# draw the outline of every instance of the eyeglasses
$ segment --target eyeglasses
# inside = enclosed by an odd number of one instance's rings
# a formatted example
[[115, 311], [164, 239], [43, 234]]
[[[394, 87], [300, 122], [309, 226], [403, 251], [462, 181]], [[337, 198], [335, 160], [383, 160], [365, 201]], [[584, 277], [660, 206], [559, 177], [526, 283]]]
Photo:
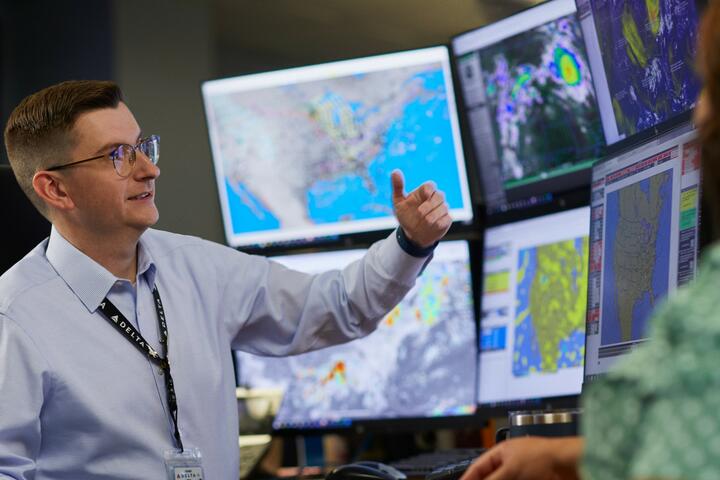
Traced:
[[109, 158], [112, 162], [115, 169], [119, 176], [124, 178], [129, 176], [133, 169], [136, 159], [136, 150], [141, 151], [154, 165], [158, 163], [159, 159], [159, 149], [160, 137], [157, 135], [152, 135], [141, 140], [134, 146], [125, 144], [121, 144], [109, 153], [77, 161], [62, 165], [53, 166], [44, 170], [49, 171], [60, 170], [83, 163], [103, 158]]

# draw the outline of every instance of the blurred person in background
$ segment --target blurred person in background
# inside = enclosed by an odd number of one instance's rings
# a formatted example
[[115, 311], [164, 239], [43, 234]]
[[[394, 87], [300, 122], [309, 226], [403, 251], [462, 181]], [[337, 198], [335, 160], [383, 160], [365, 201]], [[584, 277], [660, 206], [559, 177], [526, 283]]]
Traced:
[[[512, 439], [501, 443], [484, 454], [470, 467], [461, 480], [552, 480], [581, 478], [585, 480], [660, 479], [667, 480], [720, 478], [720, 335], [720, 246], [714, 245], [706, 251], [698, 276], [692, 284], [682, 289], [655, 313], [650, 332], [651, 341], [634, 352], [604, 378], [592, 384], [583, 395], [582, 431], [585, 437], [548, 438], [530, 437]], [[704, 213], [703, 221], [712, 222], [713, 240], [717, 240], [720, 223], [720, 0], [711, 0], [701, 24], [698, 63], [705, 85], [695, 111], [695, 122], [699, 130], [703, 151], [703, 190], [712, 211]]]

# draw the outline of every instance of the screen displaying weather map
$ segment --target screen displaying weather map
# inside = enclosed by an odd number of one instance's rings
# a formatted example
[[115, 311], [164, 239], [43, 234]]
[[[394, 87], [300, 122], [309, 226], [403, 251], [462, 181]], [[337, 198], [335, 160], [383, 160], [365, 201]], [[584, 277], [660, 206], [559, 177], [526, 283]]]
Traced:
[[612, 157], [594, 167], [592, 193], [591, 253], [588, 298], [586, 378], [590, 380], [607, 371], [617, 359], [645, 340], [653, 311], [671, 291], [694, 278], [697, 260], [699, 211], [700, 149], [695, 133], [690, 126], [684, 126], [650, 142]]
[[520, 402], [526, 400], [579, 394], [583, 377], [589, 248], [590, 209], [586, 207], [486, 229], [485, 235], [484, 262], [478, 391], [479, 403], [488, 405]]
[[701, 82], [695, 71], [695, 62], [699, 17], [699, 9], [695, 0], [576, 0], [597, 89], [601, 115], [607, 143], [611, 144], [657, 125], [689, 110], [694, 106], [701, 89]]
[[445, 193], [453, 221], [472, 220], [472, 209], [458, 123], [447, 47], [425, 49], [204, 82], [202, 89], [227, 241], [231, 246], [252, 245], [293, 241], [309, 241], [314, 238], [394, 228], [397, 224], [392, 211], [390, 173], [397, 168], [404, 173], [408, 193], [430, 179]]
[[[439, 417], [473, 414], [476, 404], [475, 390], [477, 346], [468, 244], [465, 240], [439, 243], [433, 258], [403, 301], [382, 320], [377, 330], [367, 337], [345, 344], [287, 358], [267, 358], [236, 351], [238, 385], [253, 388], [278, 388], [285, 392], [273, 424], [276, 429], [315, 428], [346, 426], [357, 420]], [[362, 250], [297, 255], [274, 258], [287, 266], [301, 271], [314, 272], [343, 267], [365, 254]]]
[[556, 0], [525, 11], [496, 23], [459, 36], [452, 42], [470, 127], [482, 177], [486, 203], [490, 212], [522, 206], [528, 196], [566, 191], [587, 183], [589, 169], [604, 145], [604, 137], [581, 27], [576, 15], [574, 1]]

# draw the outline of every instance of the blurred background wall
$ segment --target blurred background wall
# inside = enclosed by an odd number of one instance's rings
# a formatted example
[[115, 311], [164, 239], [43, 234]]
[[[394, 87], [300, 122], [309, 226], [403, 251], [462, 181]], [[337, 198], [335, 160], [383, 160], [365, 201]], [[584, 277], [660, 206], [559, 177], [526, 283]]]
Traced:
[[[534, 4], [537, 0], [97, 0], [0, 0], [0, 112], [3, 128], [12, 109], [25, 96], [44, 87], [68, 79], [113, 79], [120, 84], [130, 107], [145, 133], [156, 133], [162, 137], [161, 174], [158, 184], [159, 228], [225, 242], [200, 92], [202, 80], [447, 43], [451, 36], [498, 19]], [[8, 163], [3, 147], [0, 163]]]

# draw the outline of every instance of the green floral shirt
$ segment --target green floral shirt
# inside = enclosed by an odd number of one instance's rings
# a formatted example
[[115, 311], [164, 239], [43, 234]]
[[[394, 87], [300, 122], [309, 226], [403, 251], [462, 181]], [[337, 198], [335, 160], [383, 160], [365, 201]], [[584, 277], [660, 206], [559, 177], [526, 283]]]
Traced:
[[700, 273], [693, 284], [678, 291], [658, 312], [651, 327], [651, 340], [626, 358], [607, 376], [591, 385], [584, 396], [583, 430], [586, 440], [582, 470], [584, 479], [594, 480], [609, 479], [720, 479], [720, 246], [712, 249], [704, 258]]

